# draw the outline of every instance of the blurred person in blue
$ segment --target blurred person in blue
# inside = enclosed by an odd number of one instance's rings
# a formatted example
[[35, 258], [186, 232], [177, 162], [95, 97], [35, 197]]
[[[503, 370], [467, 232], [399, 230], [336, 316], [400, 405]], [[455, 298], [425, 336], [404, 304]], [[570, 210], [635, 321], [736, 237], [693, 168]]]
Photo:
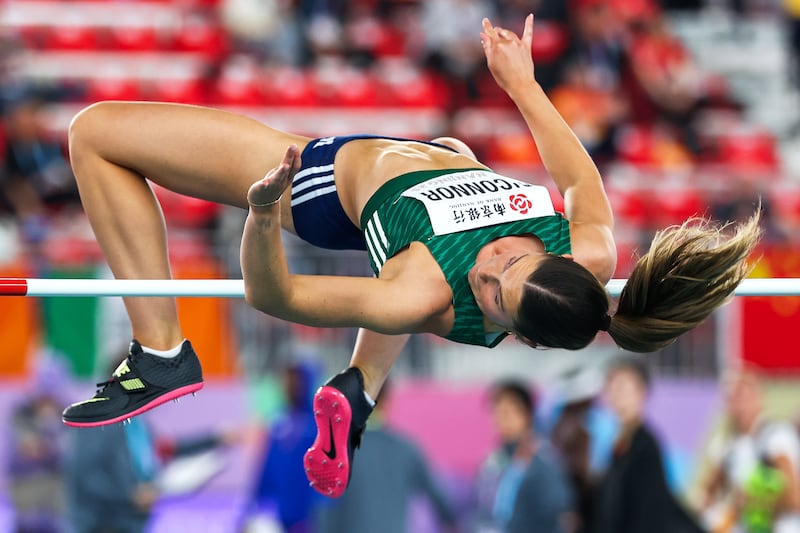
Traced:
[[620, 424], [612, 459], [608, 469], [598, 483], [593, 514], [593, 533], [699, 533], [703, 530], [672, 493], [667, 481], [662, 453], [658, 438], [644, 420], [646, 404], [651, 383], [649, 371], [641, 358], [621, 357], [613, 362], [607, 374], [604, 396], [605, 401], [618, 418]]
[[41, 102], [32, 96], [25, 96], [12, 103], [5, 112], [4, 120], [5, 134], [4, 160], [5, 164], [4, 173], [8, 179], [30, 183], [41, 202], [48, 205], [59, 206], [65, 203], [80, 203], [77, 188], [70, 166], [67, 161], [59, 138], [48, 135], [44, 129], [40, 115]]
[[[183, 471], [179, 472], [177, 462], [171, 460], [180, 457], [197, 457], [203, 452], [234, 443], [238, 437], [235, 431], [201, 435], [197, 437], [176, 439], [157, 439], [145, 417], [137, 417], [125, 423], [80, 429], [70, 428], [64, 463], [66, 496], [70, 533], [141, 533], [147, 530], [155, 503], [164, 494], [185, 494], [198, 489], [222, 468], [222, 461], [187, 463], [181, 466]], [[171, 478], [164, 475], [172, 465]]]
[[317, 374], [309, 363], [293, 363], [284, 368], [283, 383], [286, 406], [285, 412], [271, 425], [264, 445], [263, 460], [251, 494], [249, 508], [249, 527], [255, 529], [254, 519], [276, 519], [286, 533], [306, 533], [312, 531], [312, 519], [314, 507], [322, 498], [309, 486], [303, 466], [303, 455], [314, 440], [316, 432], [312, 403]]
[[578, 367], [570, 369], [560, 376], [556, 387], [553, 411], [550, 416], [549, 432], [551, 441], [564, 464], [574, 493], [577, 518], [575, 533], [590, 533], [593, 520], [594, 491], [601, 472], [607, 467], [617, 430], [616, 420], [598, 400], [603, 384], [602, 371], [594, 364], [583, 364]]
[[41, 246], [48, 233], [52, 211], [69, 204], [79, 206], [78, 190], [71, 169], [64, 154], [61, 142], [44, 132], [39, 111], [42, 103], [32, 95], [23, 92], [4, 102], [2, 125], [4, 134], [0, 166], [0, 208], [5, 207], [11, 210], [19, 222], [21, 236], [30, 247], [32, 266], [38, 270], [47, 266]]
[[456, 531], [456, 516], [451, 503], [441, 489], [423, 453], [413, 441], [394, 430], [386, 422], [386, 414], [390, 409], [392, 384], [387, 380], [381, 391], [361, 442], [359, 453], [360, 468], [354, 471], [348, 491], [340, 498], [334, 501], [327, 500], [325, 506], [320, 508], [317, 524], [317, 533], [406, 533], [413, 531], [412, 503], [416, 497], [425, 497], [431, 505], [439, 524], [447, 531]]
[[70, 374], [61, 359], [45, 354], [37, 358], [32, 384], [23, 401], [12, 410], [9, 452], [7, 463], [10, 496], [15, 512], [15, 533], [54, 533], [63, 531], [63, 490], [64, 428], [60, 420], [60, 411], [63, 400], [55, 391], [63, 389], [63, 377]]
[[152, 508], [158, 497], [158, 491], [155, 484], [159, 464], [152, 435], [143, 418], [131, 419], [131, 424], [117, 424], [99, 428], [69, 429], [70, 447], [65, 466], [67, 498], [70, 524], [74, 533], [140, 533], [145, 531], [150, 518]]
[[501, 445], [487, 458], [480, 470], [477, 481], [479, 515], [476, 530], [480, 533], [565, 533], [574, 531], [576, 524], [573, 495], [566, 473], [555, 451], [545, 437], [539, 434], [534, 428], [535, 400], [528, 384], [515, 380], [506, 380], [495, 383], [491, 388], [490, 397], [493, 423]]
[[736, 531], [744, 533], [795, 533], [800, 531], [800, 441], [795, 427], [788, 421], [771, 418], [765, 415], [765, 402], [762, 379], [757, 368], [750, 367], [730, 370], [724, 378], [725, 404], [728, 432], [711, 443], [708, 453], [712, 466], [705, 480], [703, 508], [705, 522], [715, 531]]

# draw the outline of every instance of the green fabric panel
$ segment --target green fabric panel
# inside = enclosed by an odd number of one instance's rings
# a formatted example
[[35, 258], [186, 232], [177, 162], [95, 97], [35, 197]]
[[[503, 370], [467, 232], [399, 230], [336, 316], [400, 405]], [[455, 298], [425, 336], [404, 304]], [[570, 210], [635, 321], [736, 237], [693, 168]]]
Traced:
[[[44, 339], [45, 345], [63, 355], [70, 365], [75, 377], [93, 377], [98, 348], [97, 319], [99, 304], [98, 298], [88, 297], [48, 297], [41, 299]], [[53, 279], [79, 278], [83, 279], [96, 277], [94, 268], [81, 268], [79, 269], [59, 269], [47, 272], [47, 277]]]

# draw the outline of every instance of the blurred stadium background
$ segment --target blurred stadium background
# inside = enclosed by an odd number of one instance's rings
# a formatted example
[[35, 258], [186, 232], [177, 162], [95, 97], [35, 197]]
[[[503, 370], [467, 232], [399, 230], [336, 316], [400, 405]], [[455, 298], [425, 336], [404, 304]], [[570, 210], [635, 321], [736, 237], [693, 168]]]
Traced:
[[[242, 112], [278, 128], [315, 137], [358, 131], [426, 139], [451, 134], [468, 142], [482, 160], [501, 173], [549, 185], [523, 121], [486, 70], [478, 35], [482, 16], [516, 30], [531, 9], [537, 15], [533, 51], [538, 79], [599, 164], [618, 222], [619, 267], [615, 277], [625, 277], [655, 230], [696, 214], [731, 220], [744, 218], [760, 200], [764, 208], [766, 235], [754, 277], [800, 277], [800, 42], [800, 7], [796, 1], [562, 0], [3, 0], [0, 4], [0, 80], [3, 205], [0, 209], [0, 277], [109, 277], [74, 191], [58, 170], [66, 159], [66, 130], [73, 115], [89, 103], [103, 99], [158, 100], [209, 105]], [[245, 438], [225, 456], [226, 468], [194, 495], [157, 503], [152, 531], [233, 531], [244, 511], [260, 452], [258, 439], [282, 408], [279, 373], [289, 362], [302, 361], [314, 365], [320, 378], [346, 365], [355, 331], [319, 330], [280, 322], [252, 311], [240, 301], [183, 298], [179, 304], [186, 332], [200, 353], [209, 384], [198, 397], [147, 415], [160, 436], [173, 437], [223, 429], [241, 430]], [[663, 438], [671, 481], [684, 497], [697, 485], [709, 439], [720, 425], [722, 403], [719, 382], [725, 368], [746, 360], [769, 375], [769, 409], [794, 421], [800, 400], [792, 384], [800, 369], [797, 334], [800, 323], [800, 297], [738, 298], [704, 325], [661, 352], [646, 357], [656, 378], [648, 413]], [[396, 397], [390, 419], [418, 442], [457, 501], [465, 502], [479, 464], [494, 444], [484, 393], [495, 378], [512, 375], [534, 382], [541, 393], [540, 416], [556, 402], [566, 375], [578, 368], [595, 370], [602, 380], [603, 363], [619, 352], [606, 337], [583, 352], [529, 351], [511, 341], [488, 353], [421, 335], [412, 340], [396, 369]], [[124, 350], [130, 335], [119, 299], [61, 298], [0, 300], [0, 428], [0, 458], [14, 454], [13, 412], [21, 403], [46, 390], [64, 401], [77, 400]], [[176, 277], [238, 278], [238, 245], [244, 213], [158, 190], [170, 231], [170, 249]], [[297, 272], [369, 275], [365, 254], [325, 254], [287, 236], [291, 266]], [[0, 472], [0, 531], [13, 531], [12, 473]], [[60, 148], [42, 161], [20, 164], [30, 122], [38, 144]], [[12, 186], [20, 177], [32, 184], [37, 198], [28, 198]], [[421, 510], [414, 530], [435, 530]]]

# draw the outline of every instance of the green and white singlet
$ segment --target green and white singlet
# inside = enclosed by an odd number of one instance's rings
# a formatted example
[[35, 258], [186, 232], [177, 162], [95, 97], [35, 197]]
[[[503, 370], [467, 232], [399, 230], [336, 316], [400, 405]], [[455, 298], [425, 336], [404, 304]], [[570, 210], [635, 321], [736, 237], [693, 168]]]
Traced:
[[455, 342], [492, 347], [496, 346], [507, 334], [484, 332], [484, 317], [476, 302], [467, 278], [468, 271], [474, 266], [477, 253], [484, 245], [497, 238], [515, 235], [533, 234], [543, 242], [547, 252], [558, 255], [571, 253], [569, 223], [560, 213], [555, 212], [547, 189], [503, 176], [484, 169], [448, 169], [404, 174], [385, 183], [368, 201], [361, 216], [361, 222], [373, 271], [378, 275], [386, 261], [412, 242], [418, 241], [426, 246], [442, 270], [452, 290], [455, 315], [455, 324], [446, 338]]

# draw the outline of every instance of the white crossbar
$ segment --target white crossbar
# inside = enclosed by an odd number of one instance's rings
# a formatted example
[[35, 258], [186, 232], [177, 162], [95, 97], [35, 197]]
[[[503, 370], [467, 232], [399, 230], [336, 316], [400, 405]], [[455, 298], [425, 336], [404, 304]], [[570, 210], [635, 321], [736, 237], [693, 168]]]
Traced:
[[[244, 298], [244, 280], [225, 279], [151, 280], [107, 280], [85, 279], [40, 279], [0, 278], [0, 296], [27, 296], [46, 297], [63, 296], [84, 297], [137, 296], [198, 297]], [[738, 296], [793, 296], [800, 295], [800, 278], [745, 279], [734, 292]], [[610, 281], [607, 287], [612, 296], [618, 296], [627, 280], [615, 279]]]

